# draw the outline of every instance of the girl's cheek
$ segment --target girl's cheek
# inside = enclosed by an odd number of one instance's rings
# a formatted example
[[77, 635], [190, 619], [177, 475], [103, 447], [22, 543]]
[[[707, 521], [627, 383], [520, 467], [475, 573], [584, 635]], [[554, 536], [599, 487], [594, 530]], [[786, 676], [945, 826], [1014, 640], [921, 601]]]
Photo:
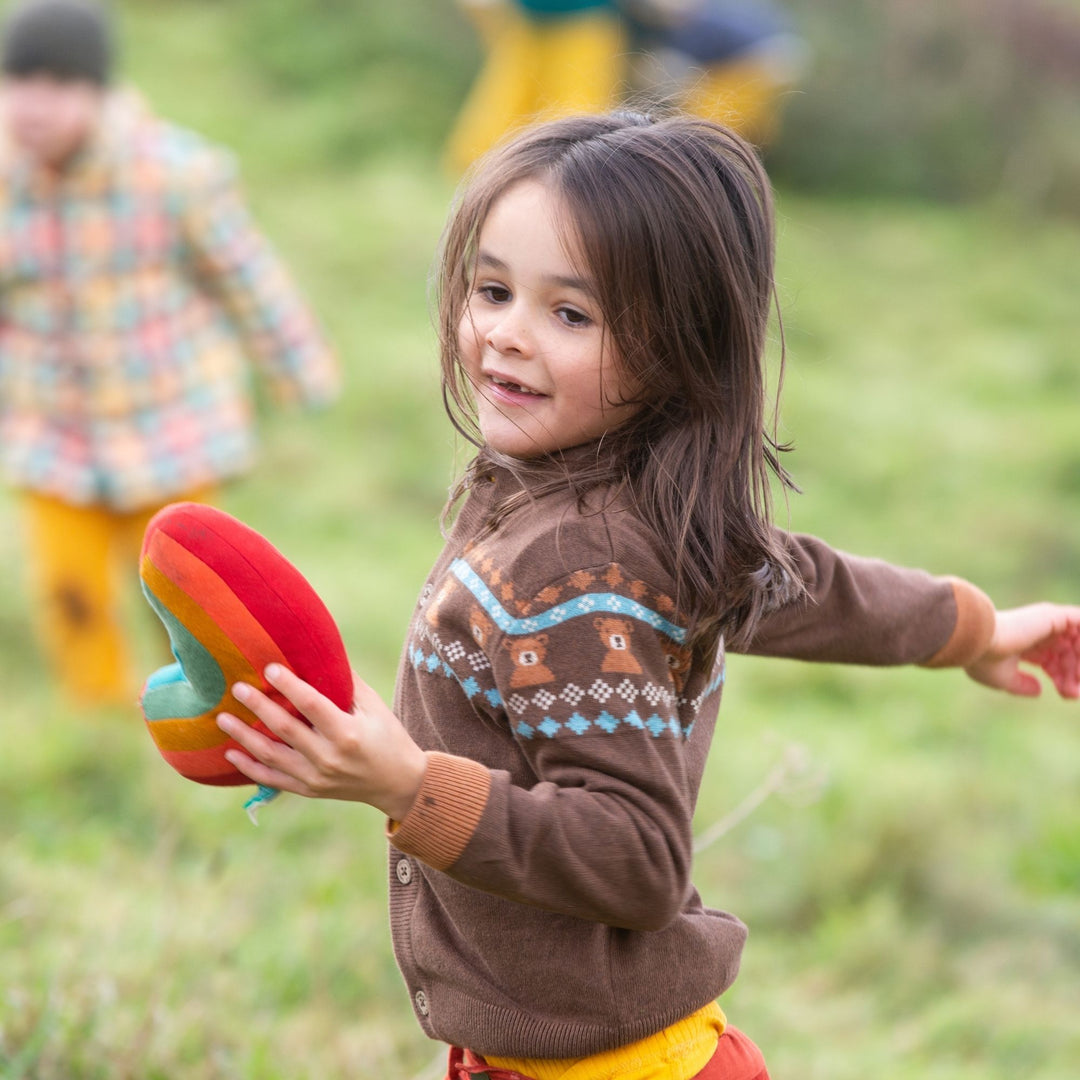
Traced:
[[481, 347], [482, 335], [470, 311], [466, 309], [459, 324], [458, 335], [458, 341], [459, 349], [466, 358], [471, 358], [479, 352]]

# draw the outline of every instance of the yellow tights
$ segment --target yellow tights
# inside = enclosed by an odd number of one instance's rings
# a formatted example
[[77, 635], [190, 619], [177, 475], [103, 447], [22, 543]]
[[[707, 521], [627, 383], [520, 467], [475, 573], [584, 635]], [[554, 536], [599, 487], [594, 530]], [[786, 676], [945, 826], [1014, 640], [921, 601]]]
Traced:
[[[122, 614], [124, 591], [137, 575], [137, 560], [145, 527], [160, 505], [129, 512], [114, 511], [100, 506], [75, 506], [49, 496], [25, 491], [21, 496], [28, 562], [30, 599], [37, 631], [59, 686], [76, 701], [86, 704], [132, 703], [137, 689]], [[212, 491], [204, 489], [184, 497], [193, 501], [207, 501]]]
[[711, 67], [686, 85], [680, 105], [684, 111], [725, 124], [756, 145], [765, 145], [775, 136], [781, 93], [787, 87], [766, 64], [753, 59]]
[[510, 132], [536, 119], [607, 111], [616, 105], [622, 74], [624, 39], [619, 20], [608, 14], [590, 12], [571, 17], [534, 21], [502, 5], [480, 26], [489, 55], [461, 111], [446, 146], [446, 166], [455, 176]]

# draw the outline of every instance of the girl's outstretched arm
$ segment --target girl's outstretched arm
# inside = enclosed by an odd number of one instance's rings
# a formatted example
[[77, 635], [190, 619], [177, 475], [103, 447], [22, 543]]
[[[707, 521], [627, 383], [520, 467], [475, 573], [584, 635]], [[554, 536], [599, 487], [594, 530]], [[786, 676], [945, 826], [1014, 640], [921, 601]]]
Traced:
[[354, 673], [354, 711], [348, 714], [285, 667], [271, 663], [264, 673], [268, 682], [310, 722], [310, 727], [255, 688], [241, 682], [234, 689], [234, 695], [283, 741], [275, 742], [229, 713], [219, 713], [218, 725], [247, 752], [229, 751], [226, 756], [234, 766], [257, 783], [308, 797], [366, 802], [396, 821], [406, 817], [423, 779], [428, 760], [384, 701]]
[[1039, 696], [1042, 685], [1034, 674], [1021, 668], [1021, 662], [1037, 666], [1045, 672], [1061, 696], [1073, 699], [1080, 698], [1080, 607], [1041, 603], [997, 612], [992, 639], [985, 653], [965, 669], [971, 678], [985, 685], [1021, 696]]
[[1040, 603], [998, 612], [989, 597], [966, 580], [938, 576], [839, 551], [814, 537], [789, 533], [784, 536], [806, 588], [806, 596], [766, 614], [744, 652], [814, 661], [880, 665], [915, 663], [932, 668], [962, 667], [975, 681], [1015, 695], [1033, 697], [1040, 694], [1040, 680], [1021, 664], [1042, 668], [1062, 697], [1080, 699], [1080, 606]]

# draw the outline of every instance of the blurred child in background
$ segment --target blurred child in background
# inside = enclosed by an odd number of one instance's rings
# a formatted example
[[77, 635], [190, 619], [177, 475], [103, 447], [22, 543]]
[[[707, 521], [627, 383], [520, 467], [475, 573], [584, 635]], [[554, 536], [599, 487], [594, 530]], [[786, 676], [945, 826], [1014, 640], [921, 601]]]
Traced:
[[252, 464], [254, 444], [248, 361], [254, 359], [276, 399], [315, 404], [329, 402], [338, 391], [338, 365], [281, 265], [252, 223], [238, 193], [234, 165], [225, 151], [152, 115], [134, 94], [111, 89], [114, 33], [104, 8], [91, 0], [28, 0], [11, 11], [3, 28], [0, 145], [0, 458], [7, 481], [17, 489], [25, 524], [31, 602], [48, 658], [62, 687], [83, 702], [128, 700], [133, 692], [126, 637], [118, 609], [123, 565], [134, 575], [144, 524], [160, 506], [175, 499], [203, 499]]
[[724, 123], [760, 146], [775, 136], [782, 93], [796, 82], [804, 64], [805, 48], [785, 14], [768, 0], [461, 0], [476, 26], [487, 54], [484, 64], [458, 116], [446, 146], [446, 167], [456, 175], [508, 133], [535, 120], [607, 110], [627, 95], [638, 103], [667, 106]]

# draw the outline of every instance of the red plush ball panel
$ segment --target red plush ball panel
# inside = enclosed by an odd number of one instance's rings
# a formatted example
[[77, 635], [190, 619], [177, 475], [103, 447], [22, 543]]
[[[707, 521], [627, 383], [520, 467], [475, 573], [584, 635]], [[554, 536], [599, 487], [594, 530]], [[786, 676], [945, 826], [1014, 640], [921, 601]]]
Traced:
[[236, 680], [251, 682], [295, 713], [294, 709], [266, 684], [261, 674], [268, 662], [285, 665], [344, 710], [352, 709], [352, 675], [341, 637], [332, 616], [306, 579], [268, 540], [230, 515], [204, 504], [178, 503], [164, 508], [148, 523], [139, 567], [145, 594], [168, 630], [177, 662], [149, 676], [140, 701], [151, 734], [165, 759], [186, 777], [207, 784], [252, 783], [224, 759], [224, 751], [237, 745], [216, 727], [216, 714], [225, 709], [266, 732], [257, 719], [232, 697], [231, 687]]

